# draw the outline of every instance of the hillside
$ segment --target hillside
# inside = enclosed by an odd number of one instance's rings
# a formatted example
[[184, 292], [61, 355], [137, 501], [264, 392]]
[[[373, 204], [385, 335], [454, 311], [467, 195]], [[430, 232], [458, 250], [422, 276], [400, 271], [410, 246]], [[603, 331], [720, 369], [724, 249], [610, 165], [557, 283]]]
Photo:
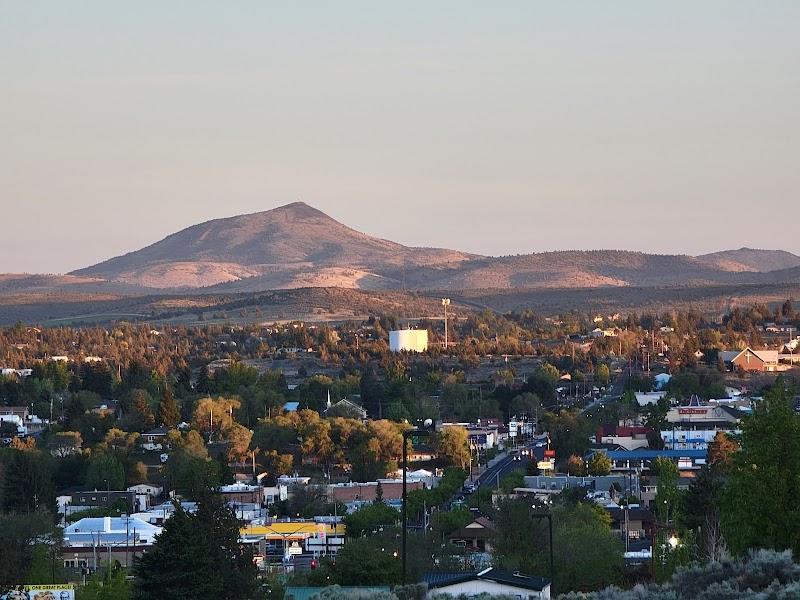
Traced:
[[442, 266], [418, 269], [406, 275], [409, 286], [421, 289], [477, 289], [486, 288], [505, 289], [528, 288], [581, 288], [680, 285], [706, 285], [729, 281], [731, 274], [690, 256], [678, 255], [656, 255], [637, 252], [605, 250], [536, 253], [529, 255], [475, 259], [456, 266]]
[[788, 269], [800, 266], [800, 256], [781, 250], [767, 250], [742, 247], [737, 250], [727, 250], [703, 255], [696, 257], [710, 266], [728, 271], [743, 271], [768, 272]]
[[412, 248], [355, 231], [301, 201], [263, 212], [214, 220], [187, 228], [143, 249], [76, 271], [71, 275], [96, 277], [154, 288], [200, 287], [264, 275], [273, 275], [279, 280], [273, 284], [267, 280], [266, 287], [298, 287], [306, 282], [293, 279], [292, 273], [316, 272], [320, 269], [332, 269], [324, 285], [343, 287], [360, 287], [359, 281], [383, 270], [395, 267], [456, 263], [471, 258], [467, 253], [440, 249]]

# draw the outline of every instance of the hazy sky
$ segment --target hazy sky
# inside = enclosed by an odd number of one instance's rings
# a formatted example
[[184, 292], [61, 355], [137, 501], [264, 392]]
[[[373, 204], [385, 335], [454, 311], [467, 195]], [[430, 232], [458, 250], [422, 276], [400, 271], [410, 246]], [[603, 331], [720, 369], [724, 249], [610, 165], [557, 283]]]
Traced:
[[800, 251], [800, 3], [796, 0], [479, 2], [269, 2], [0, 0], [0, 271], [64, 272], [149, 244], [178, 229], [207, 219], [263, 210], [300, 199], [365, 232], [412, 245], [437, 245], [496, 255], [571, 248], [616, 248], [695, 253], [745, 245]]

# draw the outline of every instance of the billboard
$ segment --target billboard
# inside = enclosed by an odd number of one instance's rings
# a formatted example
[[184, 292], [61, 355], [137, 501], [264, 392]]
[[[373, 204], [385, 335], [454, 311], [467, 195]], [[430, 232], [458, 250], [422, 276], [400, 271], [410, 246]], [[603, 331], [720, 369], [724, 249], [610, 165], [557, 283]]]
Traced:
[[42, 584], [38, 585], [28, 585], [15, 587], [0, 596], [0, 600], [75, 600], [75, 586], [72, 584]]

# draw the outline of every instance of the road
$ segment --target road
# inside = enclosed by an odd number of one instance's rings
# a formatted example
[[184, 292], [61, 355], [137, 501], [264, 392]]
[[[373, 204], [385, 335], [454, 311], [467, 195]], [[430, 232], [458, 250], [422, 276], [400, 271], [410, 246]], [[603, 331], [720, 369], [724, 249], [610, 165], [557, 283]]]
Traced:
[[[518, 448], [518, 452], [514, 455], [506, 455], [484, 471], [476, 480], [475, 482], [479, 488], [489, 487], [492, 488], [496, 487], [501, 480], [515, 470], [525, 470], [528, 460], [540, 461], [543, 460], [545, 447], [535, 447], [536, 441], [532, 441], [525, 445]], [[533, 453], [530, 455], [524, 455], [520, 453], [525, 450]]]

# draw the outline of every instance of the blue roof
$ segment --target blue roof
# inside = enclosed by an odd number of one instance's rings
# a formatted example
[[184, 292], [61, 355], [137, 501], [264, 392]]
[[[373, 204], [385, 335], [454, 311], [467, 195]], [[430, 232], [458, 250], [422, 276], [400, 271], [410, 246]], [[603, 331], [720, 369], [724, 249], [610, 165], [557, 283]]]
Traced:
[[707, 457], [707, 450], [633, 450], [631, 451], [609, 451], [606, 453], [609, 459], [614, 460], [643, 460], [641, 459], [650, 460], [660, 457], [677, 459], [682, 458], [702, 459]]
[[300, 402], [296, 402], [292, 401], [294, 402], [286, 402], [283, 407], [283, 410], [289, 412], [293, 412], [298, 410]]

